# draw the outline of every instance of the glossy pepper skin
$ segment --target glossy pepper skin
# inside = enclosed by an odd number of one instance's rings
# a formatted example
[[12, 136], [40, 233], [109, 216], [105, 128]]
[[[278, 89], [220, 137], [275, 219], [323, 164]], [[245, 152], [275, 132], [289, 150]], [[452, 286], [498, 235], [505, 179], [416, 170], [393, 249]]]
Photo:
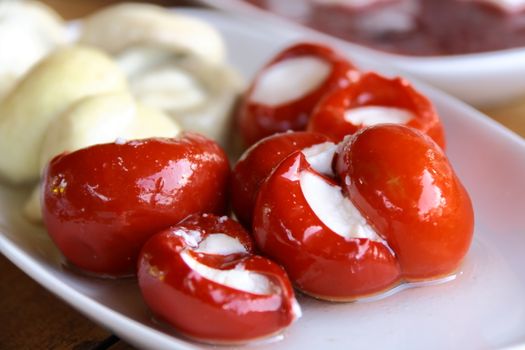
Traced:
[[[144, 246], [140, 255], [138, 269], [138, 281], [145, 300], [156, 316], [168, 323], [187, 336], [201, 341], [226, 344], [241, 343], [277, 333], [292, 323], [298, 316], [298, 307], [291, 284], [284, 270], [274, 262], [254, 254], [252, 240], [240, 224], [228, 218], [206, 214], [193, 215], [178, 225], [165, 230], [153, 236]], [[255, 294], [230, 287], [213, 281], [204, 277], [187, 265], [181, 255], [188, 254], [209, 267], [222, 270], [240, 269], [264, 275], [273, 285], [272, 292], [268, 294]], [[223, 233], [238, 240], [245, 247], [245, 252], [225, 255], [203, 253], [195, 251], [207, 236], [216, 233]]]
[[[257, 75], [245, 94], [237, 115], [238, 123], [245, 146], [249, 146], [261, 139], [272, 134], [289, 130], [301, 131], [305, 129], [312, 110], [323, 95], [329, 91], [344, 87], [356, 80], [359, 74], [356, 69], [345, 57], [326, 46], [312, 43], [299, 43], [284, 50], [271, 60]], [[275, 106], [264, 105], [251, 100], [251, 96], [259, 80], [268, 68], [275, 64], [291, 58], [296, 58], [303, 56], [315, 56], [331, 65], [331, 71], [328, 76], [319, 86], [300, 98]]]
[[231, 191], [232, 208], [238, 219], [245, 227], [251, 228], [253, 211], [257, 194], [260, 186], [266, 178], [276, 166], [290, 154], [295, 151], [304, 149], [311, 146], [329, 141], [328, 137], [321, 134], [309, 132], [287, 132], [273, 135], [262, 139], [245, 151], [234, 167], [232, 172]]
[[357, 125], [345, 120], [345, 112], [352, 109], [367, 106], [393, 107], [407, 110], [413, 113], [414, 118], [405, 125], [417, 129], [431, 137], [441, 148], [445, 149], [445, 138], [442, 124], [438, 115], [430, 101], [411, 86], [409, 82], [402, 78], [389, 79], [372, 72], [362, 74], [356, 82], [342, 89], [334, 90], [326, 94], [313, 111], [308, 124], [307, 130], [324, 134], [328, 136], [335, 142], [341, 142], [346, 135], [353, 134], [365, 126]]
[[225, 154], [215, 142], [195, 134], [186, 134], [176, 139], [152, 139], [97, 145], [55, 157], [48, 166], [45, 172], [43, 188], [43, 217], [48, 233], [66, 258], [79, 268], [93, 273], [114, 276], [135, 274], [137, 256], [144, 242], [153, 234], [164, 228], [177, 223], [192, 213], [202, 212], [225, 213], [226, 207], [227, 185], [230, 173], [228, 161]]
[[403, 278], [409, 281], [431, 279], [450, 274], [456, 270], [469, 249], [472, 238], [474, 222], [473, 208], [468, 194], [455, 173], [443, 151], [428, 137], [413, 129], [397, 125], [383, 125], [365, 129], [342, 145], [341, 152], [337, 160], [336, 168], [340, 178], [348, 177], [351, 181], [345, 181], [345, 191], [354, 203], [388, 242], [397, 255], [402, 271]]
[[378, 235], [378, 239], [360, 238], [345, 238], [330, 230], [311, 208], [304, 194], [300, 180], [304, 172], [315, 173], [302, 153], [295, 152], [281, 162], [260, 188], [254, 212], [253, 230], [258, 247], [267, 255], [284, 266], [296, 286], [306, 293], [319, 298], [338, 301], [348, 301], [382, 292], [401, 282], [436, 279], [454, 273], [466, 254], [471, 243], [473, 230], [473, 210], [468, 194], [455, 174], [441, 148], [427, 136], [412, 128], [391, 124], [382, 124], [363, 129], [347, 139], [340, 145], [334, 161], [336, 172], [335, 179], [324, 177], [325, 182], [334, 186], [353, 204]]
[[[302, 172], [317, 173], [310, 166], [301, 152], [295, 152], [283, 161], [261, 187], [257, 201], [254, 217], [254, 234], [258, 247], [266, 254], [284, 266], [297, 288], [312, 296], [333, 301], [349, 301], [387, 289], [398, 281], [400, 272], [395, 256], [384, 243], [362, 238], [346, 239], [335, 233], [320, 220], [310, 207], [301, 190], [300, 177]], [[337, 187], [333, 180], [326, 178], [326, 181]]]

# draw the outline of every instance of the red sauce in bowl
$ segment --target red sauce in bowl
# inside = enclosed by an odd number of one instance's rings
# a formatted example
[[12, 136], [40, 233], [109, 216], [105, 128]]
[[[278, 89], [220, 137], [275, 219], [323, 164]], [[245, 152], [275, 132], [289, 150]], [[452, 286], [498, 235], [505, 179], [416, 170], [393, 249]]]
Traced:
[[359, 44], [383, 51], [408, 55], [423, 56], [465, 54], [499, 50], [525, 46], [525, 11], [515, 12], [506, 12], [500, 8], [482, 1], [448, 0], [380, 0], [369, 6], [353, 7], [328, 1], [298, 0], [246, 0], [247, 2], [328, 34]]

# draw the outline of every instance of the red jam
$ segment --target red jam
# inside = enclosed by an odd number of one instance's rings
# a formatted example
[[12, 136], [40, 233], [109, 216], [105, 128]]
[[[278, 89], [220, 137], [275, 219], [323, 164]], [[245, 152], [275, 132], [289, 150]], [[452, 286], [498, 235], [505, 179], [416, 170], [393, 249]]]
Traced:
[[408, 55], [424, 56], [464, 54], [499, 50], [525, 46], [525, 11], [507, 11], [486, 1], [450, 0], [377, 0], [370, 5], [358, 6], [350, 4], [363, 3], [359, 1], [297, 0], [289, 1], [254, 0], [245, 0], [250, 3], [325, 33], [359, 44], [383, 51]]

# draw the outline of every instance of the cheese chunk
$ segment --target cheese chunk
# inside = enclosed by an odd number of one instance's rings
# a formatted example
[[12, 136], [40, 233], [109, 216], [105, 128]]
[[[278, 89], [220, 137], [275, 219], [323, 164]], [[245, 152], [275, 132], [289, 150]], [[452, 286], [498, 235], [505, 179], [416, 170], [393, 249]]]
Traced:
[[318, 175], [308, 171], [303, 171], [300, 175], [300, 183], [302, 192], [308, 204], [320, 221], [336, 234], [346, 239], [361, 238], [365, 238], [376, 241], [383, 241], [379, 236], [349, 199], [344, 196], [339, 186], [332, 185]]
[[180, 55], [164, 47], [152, 45], [141, 45], [127, 49], [116, 57], [119, 65], [128, 77], [131, 91], [137, 100], [150, 107], [162, 110], [186, 130], [200, 133], [217, 141], [222, 145], [226, 145], [230, 137], [232, 111], [238, 97], [243, 89], [242, 80], [235, 71], [225, 65], [211, 63], [193, 55]]
[[255, 103], [270, 106], [277, 106], [297, 100], [317, 89], [326, 79], [331, 71], [331, 65], [324, 60], [313, 56], [301, 56], [301, 57], [285, 59], [272, 65], [263, 71], [255, 86], [250, 99]]
[[87, 17], [84, 21], [80, 41], [82, 43], [95, 46], [113, 54], [117, 54], [138, 44], [152, 44], [164, 47], [175, 53], [196, 55], [204, 60], [215, 63], [223, 63], [225, 56], [225, 45], [219, 32], [203, 20], [180, 14], [175, 11], [169, 11], [162, 7], [150, 4], [140, 3], [124, 3], [107, 7]]
[[[254, 294], [265, 295], [274, 293], [274, 286], [268, 278], [262, 274], [255, 272], [245, 270], [242, 262], [237, 264], [233, 269], [223, 270], [213, 268], [201, 263], [194, 258], [190, 252], [186, 251], [181, 253], [181, 257], [188, 266], [204, 278], [219, 284], [242, 291]], [[236, 239], [222, 233], [215, 233], [207, 236], [204, 240], [199, 243], [199, 247], [193, 251], [198, 253], [228, 255], [229, 254], [246, 252], [244, 246]]]
[[103, 53], [95, 49], [83, 47], [70, 47], [59, 50], [48, 56], [26, 75], [11, 92], [0, 104], [0, 153], [8, 156], [0, 157], [0, 176], [12, 183], [23, 183], [37, 180], [40, 174], [40, 151], [45, 134], [50, 123], [64, 112], [75, 102], [85, 97], [103, 93], [126, 90], [127, 86], [125, 77], [111, 59]]
[[306, 148], [301, 151], [305, 156], [308, 163], [318, 172], [322, 174], [330, 176], [334, 175], [332, 167], [332, 163], [335, 153], [337, 149], [337, 145], [331, 142], [327, 142], [315, 145]]
[[416, 116], [409, 110], [391, 107], [375, 106], [366, 106], [364, 107], [352, 108], [345, 112], [344, 118], [346, 121], [356, 125], [370, 126], [383, 123], [406, 124]]
[[57, 47], [66, 43], [66, 28], [60, 16], [44, 4], [37, 1], [0, 1], [0, 101], [36, 63]]
[[193, 251], [207, 254], [226, 255], [240, 253], [246, 253], [246, 249], [241, 243], [240, 241], [232, 237], [222, 233], [215, 233], [209, 235], [203, 240], [199, 244], [198, 248]]
[[69, 152], [97, 144], [113, 142], [118, 139], [131, 140], [152, 137], [175, 137], [180, 131], [179, 126], [167, 116], [161, 112], [144, 106], [136, 102], [128, 92], [116, 92], [87, 97], [74, 104], [65, 112], [50, 123], [43, 142], [40, 159], [41, 169], [55, 156], [65, 151]]

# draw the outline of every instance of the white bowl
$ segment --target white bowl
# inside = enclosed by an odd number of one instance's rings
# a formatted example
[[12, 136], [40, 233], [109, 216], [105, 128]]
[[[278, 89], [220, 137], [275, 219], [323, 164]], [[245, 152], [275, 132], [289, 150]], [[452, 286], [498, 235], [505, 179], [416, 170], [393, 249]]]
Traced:
[[379, 60], [397, 68], [407, 75], [412, 76], [427, 82], [477, 107], [490, 107], [506, 103], [525, 96], [525, 48], [520, 48], [472, 54], [424, 57], [408, 56], [388, 53], [358, 45], [320, 32], [285, 19], [240, 0], [198, 0], [200, 2], [216, 8], [243, 15], [247, 14], [253, 17], [261, 18], [291, 32], [297, 39], [304, 38], [317, 40], [337, 46], [357, 60], [362, 61]]

